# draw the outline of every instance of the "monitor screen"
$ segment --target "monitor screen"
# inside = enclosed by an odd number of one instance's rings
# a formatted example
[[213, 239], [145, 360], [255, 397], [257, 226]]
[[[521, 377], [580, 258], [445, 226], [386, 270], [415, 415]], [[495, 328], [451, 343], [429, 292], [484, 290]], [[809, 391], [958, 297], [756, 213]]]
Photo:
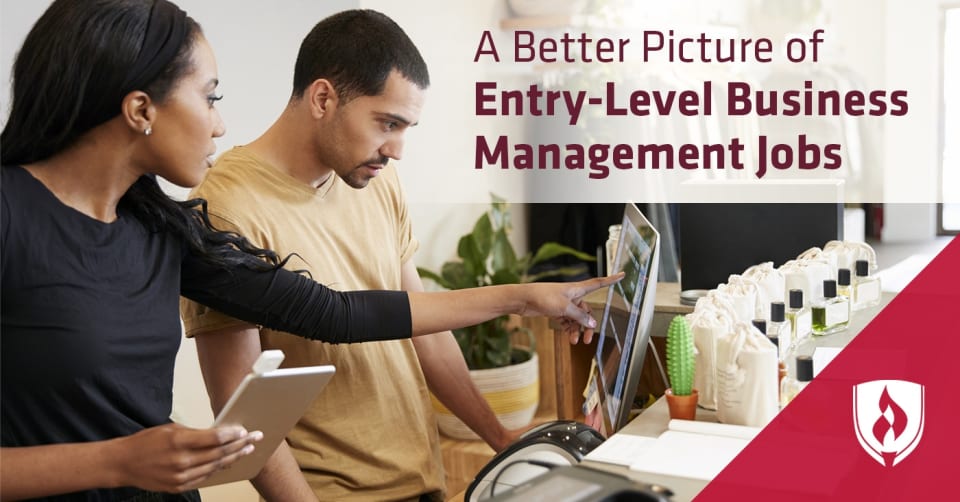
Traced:
[[659, 234], [633, 203], [628, 203], [625, 209], [612, 272], [625, 271], [625, 278], [609, 288], [601, 322], [599, 339], [595, 357], [601, 409], [605, 432], [609, 435], [626, 425], [636, 392], [650, 335], [649, 330], [653, 317], [659, 260]]

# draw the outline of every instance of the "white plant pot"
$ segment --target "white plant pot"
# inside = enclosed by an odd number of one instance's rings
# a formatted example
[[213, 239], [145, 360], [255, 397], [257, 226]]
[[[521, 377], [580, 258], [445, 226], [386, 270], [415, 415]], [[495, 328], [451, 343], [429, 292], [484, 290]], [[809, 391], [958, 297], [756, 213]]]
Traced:
[[[535, 352], [529, 361], [501, 368], [478, 370], [470, 370], [470, 376], [491, 407], [501, 424], [508, 429], [517, 429], [530, 424], [536, 412], [539, 402], [539, 367], [537, 354]], [[435, 397], [431, 396], [436, 413], [440, 432], [447, 436], [458, 439], [480, 439], [477, 435], [438, 401]]]

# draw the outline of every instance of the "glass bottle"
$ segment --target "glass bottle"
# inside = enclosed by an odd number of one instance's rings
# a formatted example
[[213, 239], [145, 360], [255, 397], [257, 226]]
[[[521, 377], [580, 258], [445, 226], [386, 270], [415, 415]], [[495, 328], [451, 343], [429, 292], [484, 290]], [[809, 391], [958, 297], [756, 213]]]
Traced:
[[803, 290], [799, 289], [791, 289], [788, 295], [788, 308], [786, 312], [786, 317], [790, 325], [791, 337], [791, 343], [795, 345], [800, 343], [812, 333], [812, 317], [810, 309], [804, 306], [803, 295]]
[[813, 334], [821, 336], [845, 330], [849, 322], [850, 309], [848, 299], [837, 296], [837, 284], [835, 280], [829, 279], [823, 281], [824, 297], [812, 306], [812, 324]]
[[767, 334], [766, 328], [767, 326], [766, 319], [759, 318], [752, 320], [752, 325], [765, 335]]
[[851, 285], [851, 270], [848, 268], [838, 268], [837, 289], [837, 295], [844, 297], [852, 304], [853, 298], [853, 291]]
[[804, 355], [797, 356], [795, 362], [796, 372], [795, 376], [787, 376], [781, 381], [780, 402], [781, 409], [794, 399], [813, 378], [813, 361], [811, 356]]
[[763, 319], [754, 319], [752, 322], [753, 326], [766, 336], [777, 349], [778, 365], [778, 387], [782, 380], [787, 374], [787, 368], [784, 359], [784, 357], [787, 351], [785, 346], [783, 345], [784, 341], [780, 338], [778, 334], [774, 334], [768, 331], [770, 325]]
[[785, 312], [786, 314], [785, 304], [782, 302], [772, 302], [770, 309], [770, 321], [766, 324], [767, 335], [772, 339], [776, 338], [778, 341], [779, 357], [782, 362], [785, 358], [793, 342], [790, 328], [786, 321]]
[[[811, 336], [812, 330], [812, 314], [809, 308], [793, 308], [794, 305], [803, 306], [803, 295], [802, 290], [791, 290], [790, 296], [791, 300], [786, 312], [787, 322], [785, 328], [793, 337], [783, 357], [787, 368], [788, 375], [796, 375], [796, 368], [795, 363], [797, 356], [812, 356], [816, 346], [815, 337]], [[795, 326], [799, 328], [800, 335], [796, 335]]]
[[856, 311], [868, 308], [876, 305], [880, 302], [881, 292], [881, 287], [879, 277], [869, 275], [869, 263], [865, 260], [857, 260], [855, 264], [856, 277], [854, 278], [852, 286], [853, 292], [853, 299], [852, 310]]

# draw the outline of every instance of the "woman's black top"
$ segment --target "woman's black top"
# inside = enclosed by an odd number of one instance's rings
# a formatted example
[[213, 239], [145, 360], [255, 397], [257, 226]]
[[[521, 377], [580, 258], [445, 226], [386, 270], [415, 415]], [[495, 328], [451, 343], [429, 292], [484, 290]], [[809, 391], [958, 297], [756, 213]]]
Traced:
[[[25, 169], [3, 166], [0, 184], [2, 227], [0, 231], [0, 266], [2, 270], [0, 374], [3, 448], [104, 440], [129, 435], [142, 429], [170, 422], [174, 363], [182, 337], [178, 300], [179, 294], [242, 320], [332, 343], [353, 342], [411, 336], [409, 301], [404, 292], [335, 292], [291, 271], [256, 272], [242, 268], [224, 269], [193, 256], [177, 235], [149, 231], [140, 221], [120, 210], [114, 223], [103, 223], [66, 206]], [[138, 493], [131, 489], [97, 490], [51, 498], [57, 500], [122, 500]]]

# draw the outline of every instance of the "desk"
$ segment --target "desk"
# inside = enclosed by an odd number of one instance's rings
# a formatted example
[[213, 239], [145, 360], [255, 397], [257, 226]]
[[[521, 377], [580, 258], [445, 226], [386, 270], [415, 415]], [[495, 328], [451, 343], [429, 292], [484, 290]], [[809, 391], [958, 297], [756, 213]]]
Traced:
[[[674, 492], [673, 500], [678, 502], [690, 500], [706, 486], [707, 482], [699, 479], [686, 478], [634, 471], [624, 466], [587, 460], [582, 465], [597, 469], [620, 474], [642, 482], [659, 484], [668, 488]], [[618, 433], [637, 436], [656, 437], [667, 430], [667, 425], [670, 419], [666, 400], [662, 397], [645, 410]], [[716, 412], [698, 408], [696, 420], [701, 421], [717, 422]]]
[[[671, 489], [675, 494], [673, 500], [679, 502], [691, 500], [706, 486], [707, 481], [696, 479], [670, 476], [631, 470], [623, 466], [587, 460], [583, 465], [602, 470], [618, 473], [643, 482], [660, 484]], [[657, 437], [666, 430], [670, 418], [665, 400], [662, 396], [651, 406], [645, 410], [618, 433], [638, 436]], [[884, 293], [880, 304], [871, 308], [855, 312], [847, 330], [823, 337], [812, 337], [816, 347], [843, 347], [859, 334], [863, 329], [896, 294]], [[717, 422], [716, 412], [702, 409], [697, 410], [697, 421]]]

